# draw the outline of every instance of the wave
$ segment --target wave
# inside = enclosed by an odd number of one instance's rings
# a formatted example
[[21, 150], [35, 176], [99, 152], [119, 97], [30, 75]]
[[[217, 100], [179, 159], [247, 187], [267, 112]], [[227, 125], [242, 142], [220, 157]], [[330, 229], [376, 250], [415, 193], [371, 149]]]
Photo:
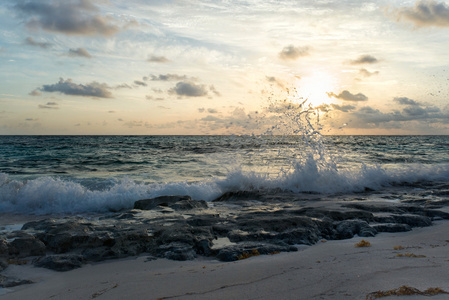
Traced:
[[244, 171], [237, 168], [229, 172], [226, 177], [194, 182], [144, 183], [127, 178], [115, 179], [90, 179], [81, 180], [47, 176], [29, 180], [17, 180], [4, 173], [0, 173], [0, 211], [7, 213], [34, 214], [43, 214], [64, 213], [64, 214], [117, 211], [132, 208], [135, 201], [165, 195], [188, 195], [195, 199], [210, 201], [217, 198], [226, 192], [249, 191], [256, 191], [261, 192], [273, 190], [280, 190], [298, 193], [312, 192], [326, 194], [363, 192], [367, 189], [379, 191], [394, 184], [447, 181], [449, 177], [449, 164], [428, 165], [420, 164], [404, 164], [399, 167], [391, 168], [361, 165], [357, 168], [339, 169], [320, 166], [313, 158], [303, 162], [298, 162], [288, 171], [273, 178], [266, 174]]

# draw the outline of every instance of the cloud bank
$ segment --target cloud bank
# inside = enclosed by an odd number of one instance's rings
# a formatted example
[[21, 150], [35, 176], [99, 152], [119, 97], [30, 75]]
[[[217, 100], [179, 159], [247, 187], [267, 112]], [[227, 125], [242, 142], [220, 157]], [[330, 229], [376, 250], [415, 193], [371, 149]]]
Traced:
[[393, 9], [393, 14], [397, 19], [399, 21], [407, 21], [412, 23], [418, 27], [427, 27], [431, 26], [442, 27], [449, 27], [449, 6], [442, 2], [438, 2], [431, 0], [417, 1], [413, 7], [406, 7], [394, 10]]
[[367, 101], [368, 99], [368, 97], [361, 93], [353, 94], [350, 92], [346, 90], [345, 90], [340, 93], [341, 94], [336, 95], [335, 93], [327, 93], [329, 97], [333, 97], [341, 100], [358, 102], [359, 101]]
[[84, 84], [77, 84], [73, 83], [71, 79], [64, 80], [63, 78], [60, 78], [59, 82], [55, 84], [47, 85], [43, 85], [39, 90], [43, 92], [57, 92], [68, 95], [81, 96], [101, 98], [112, 98], [112, 94], [109, 90], [109, 88], [106, 84], [102, 84], [95, 82], [83, 85]]
[[39, 29], [50, 32], [55, 32], [70, 35], [90, 35], [111, 36], [117, 33], [121, 30], [115, 19], [109, 16], [104, 16], [97, 14], [99, 10], [91, 0], [78, 0], [76, 1], [21, 1], [15, 5], [15, 8], [25, 20], [27, 27], [32, 30]]
[[208, 96], [207, 88], [203, 85], [197, 85], [191, 82], [185, 81], [181, 81], [183, 82], [178, 82], [175, 87], [174, 87], [169, 90], [169, 94], [175, 94], [179, 96], [194, 97]]

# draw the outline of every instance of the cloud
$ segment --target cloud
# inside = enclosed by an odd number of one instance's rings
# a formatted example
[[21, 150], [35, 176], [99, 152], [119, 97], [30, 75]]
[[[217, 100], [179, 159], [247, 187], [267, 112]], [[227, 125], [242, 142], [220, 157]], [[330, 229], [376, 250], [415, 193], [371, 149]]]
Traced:
[[115, 86], [115, 89], [119, 89], [124, 88], [131, 89], [133, 88], [129, 85], [125, 83]]
[[146, 95], [146, 99], [148, 100], [159, 101], [163, 101], [164, 99], [165, 98], [159, 97], [154, 97], [150, 95]]
[[203, 85], [197, 85], [191, 82], [185, 81], [181, 82], [178, 82], [175, 87], [171, 88], [169, 91], [170, 94], [175, 94], [179, 96], [196, 97], [206, 96], [209, 94], [208, 93], [205, 86]]
[[109, 16], [104, 16], [97, 14], [99, 9], [94, 5], [92, 0], [58, 1], [54, 0], [49, 2], [45, 1], [20, 1], [14, 7], [21, 15], [25, 20], [28, 28], [33, 30], [38, 28], [47, 31], [61, 33], [68, 35], [90, 35], [111, 36], [117, 33], [121, 30], [117, 25], [115, 19]]
[[161, 94], [165, 92], [161, 89], [157, 88], [152, 88], [152, 90], [154, 93]]
[[[396, 110], [390, 113], [385, 113], [371, 107], [367, 106], [360, 108], [359, 110], [348, 115], [353, 121], [350, 127], [368, 128], [372, 127], [399, 128], [406, 126], [404, 122], [411, 122], [424, 121], [427, 123], [448, 123], [449, 117], [449, 112], [442, 112], [439, 108], [432, 106], [411, 105], [406, 107], [401, 111]], [[403, 97], [405, 99], [409, 99], [404, 97]]]
[[396, 97], [392, 100], [402, 105], [406, 105], [417, 106], [421, 105], [420, 103], [416, 102], [416, 101], [406, 97]]
[[29, 93], [29, 95], [34, 96], [40, 96], [43, 94], [36, 89], [34, 90], [33, 91]]
[[218, 91], [216, 89], [214, 85], [210, 85], [209, 87], [210, 91], [216, 95], [216, 96], [220, 97], [221, 95], [222, 94]]
[[147, 86], [147, 84], [145, 82], [136, 80], [134, 82], [135, 85], [142, 86]]
[[55, 84], [48, 85], [44, 85], [38, 90], [45, 92], [57, 92], [68, 95], [82, 96], [102, 98], [111, 98], [112, 96], [107, 85], [103, 83], [102, 84], [95, 82], [90, 83], [85, 85], [81, 84], [77, 84], [73, 83], [71, 79], [64, 80], [63, 78], [60, 78], [59, 82]]
[[45, 49], [49, 48], [53, 45], [51, 43], [43, 42], [39, 42], [35, 41], [32, 37], [29, 37], [25, 39], [25, 44], [28, 45], [38, 47]]
[[380, 74], [379, 73], [379, 71], [377, 71], [371, 72], [363, 68], [359, 70], [359, 75], [363, 76], [364, 77], [370, 77], [376, 75]]
[[215, 114], [219, 112], [217, 111], [219, 110], [210, 108], [206, 111], [208, 111], [208, 113]]
[[417, 117], [426, 117], [430, 115], [430, 114], [439, 113], [440, 111], [440, 109], [436, 107], [427, 107], [423, 108], [418, 106], [409, 106], [411, 107], [404, 108], [403, 111], [404, 115], [408, 116]]
[[350, 61], [350, 64], [354, 65], [367, 64], [373, 64], [378, 62], [378, 59], [373, 56], [369, 55], [362, 55], [357, 58], [357, 59]]
[[167, 63], [171, 61], [166, 58], [167, 57], [161, 56], [152, 56], [147, 59], [148, 62], [163, 63]]
[[281, 88], [284, 88], [284, 83], [278, 79], [272, 76], [266, 76], [266, 80], [271, 83], [273, 83], [277, 85]]
[[88, 51], [86, 49], [82, 48], [78, 48], [76, 49], [69, 49], [69, 51], [68, 55], [74, 57], [81, 57], [90, 58], [92, 57]]
[[41, 109], [59, 109], [58, 104], [55, 102], [47, 102], [47, 104], [45, 105], [38, 105], [38, 108]]
[[[169, 74], [162, 75], [164, 74], [161, 74], [157, 76], [155, 75], [150, 75], [150, 76], [149, 80], [154, 81], [177, 81], [186, 80], [189, 78], [185, 75]], [[195, 78], [192, 78], [189, 80], [193, 80]]]
[[393, 14], [397, 19], [398, 22], [404, 20], [412, 23], [418, 27], [428, 27], [432, 26], [443, 27], [449, 27], [449, 6], [442, 2], [439, 3], [435, 1], [431, 0], [424, 1], [419, 1], [415, 3], [414, 7], [406, 7], [398, 9], [393, 10]]
[[357, 101], [355, 102], [362, 101], [367, 101], [368, 99], [368, 97], [361, 93], [355, 94], [353, 94], [346, 90], [345, 90], [340, 93], [341, 94], [336, 95], [335, 93], [327, 93], [329, 97], [333, 97], [339, 99], [347, 101]]
[[348, 112], [355, 109], [357, 107], [350, 105], [345, 105], [331, 104], [331, 106], [334, 110], [338, 110], [344, 112]]
[[279, 57], [284, 60], [295, 60], [299, 58], [300, 57], [309, 55], [309, 48], [307, 47], [295, 47], [294, 45], [291, 45], [284, 47], [282, 51], [279, 53]]

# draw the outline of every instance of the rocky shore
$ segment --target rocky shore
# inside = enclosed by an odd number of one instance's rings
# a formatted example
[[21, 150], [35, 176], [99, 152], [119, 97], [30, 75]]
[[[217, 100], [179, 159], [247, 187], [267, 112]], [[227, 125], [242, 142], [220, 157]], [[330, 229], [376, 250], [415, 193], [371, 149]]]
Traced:
[[[433, 221], [449, 219], [447, 208], [448, 201], [427, 201], [418, 195], [411, 197], [402, 197], [400, 201], [383, 198], [372, 191], [349, 197], [336, 196], [326, 199], [321, 195], [300, 195], [276, 191], [262, 194], [247, 192], [227, 193], [211, 202], [193, 200], [188, 196], [167, 196], [137, 201], [133, 209], [100, 215], [52, 217], [26, 223], [18, 230], [3, 230], [0, 234], [0, 271], [7, 269], [10, 264], [29, 264], [58, 271], [66, 271], [78, 268], [87, 263], [146, 254], [148, 260], [163, 258], [181, 261], [192, 260], [200, 256], [211, 257], [221, 261], [234, 261], [252, 256], [297, 251], [300, 244], [311, 245], [323, 240], [349, 239], [356, 235], [363, 237], [371, 237], [381, 232], [399, 232], [410, 231], [414, 227], [431, 226]], [[32, 282], [26, 280], [4, 276], [0, 272], [0, 287], [10, 287]]]

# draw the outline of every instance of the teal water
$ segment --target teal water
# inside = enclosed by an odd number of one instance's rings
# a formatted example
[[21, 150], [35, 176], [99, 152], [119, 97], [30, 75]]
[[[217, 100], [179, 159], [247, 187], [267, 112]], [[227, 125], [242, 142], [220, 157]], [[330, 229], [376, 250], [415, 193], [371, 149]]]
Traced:
[[324, 136], [317, 139], [306, 139], [302, 136], [0, 136], [0, 209], [4, 212], [16, 212], [33, 213], [103, 211], [109, 209], [129, 208], [135, 200], [156, 196], [174, 194], [186, 194], [198, 199], [212, 200], [227, 191], [280, 189], [297, 193], [322, 193], [326, 195], [340, 193], [356, 193], [367, 189], [380, 191], [393, 185], [405, 185], [422, 188], [424, 181], [429, 189], [441, 188], [449, 181], [449, 136]]

